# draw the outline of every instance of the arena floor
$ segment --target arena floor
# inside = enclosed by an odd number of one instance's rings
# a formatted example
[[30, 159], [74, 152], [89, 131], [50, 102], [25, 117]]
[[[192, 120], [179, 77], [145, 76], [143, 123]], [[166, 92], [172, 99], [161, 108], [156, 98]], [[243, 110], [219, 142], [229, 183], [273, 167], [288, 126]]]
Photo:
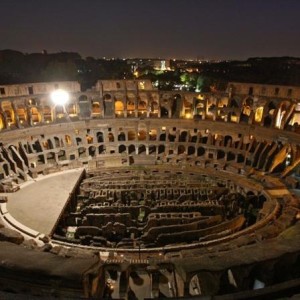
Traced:
[[75, 169], [73, 170], [69, 170], [40, 177], [36, 180], [27, 182], [23, 185], [19, 191], [11, 194], [7, 194], [8, 198], [7, 208], [12, 217], [22, 224], [41, 233], [49, 234], [52, 230], [68, 198], [69, 194], [72, 190], [82, 171], [82, 169]]

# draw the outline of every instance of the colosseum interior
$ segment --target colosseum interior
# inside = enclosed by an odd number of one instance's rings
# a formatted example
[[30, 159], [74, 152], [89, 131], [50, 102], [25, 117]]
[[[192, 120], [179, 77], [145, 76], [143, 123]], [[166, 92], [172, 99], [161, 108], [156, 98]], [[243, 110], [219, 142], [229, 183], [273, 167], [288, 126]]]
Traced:
[[[272, 299], [299, 293], [300, 249], [299, 211], [300, 181], [300, 88], [230, 82], [225, 92], [199, 93], [173, 91], [167, 92], [157, 91], [148, 80], [107, 80], [98, 82], [92, 90], [82, 91], [78, 82], [54, 82], [0, 86], [0, 278], [0, 290], [6, 293], [64, 298], [131, 299], [196, 297], [202, 299]], [[69, 98], [66, 104], [52, 102], [51, 93], [63, 90], [68, 93]]]

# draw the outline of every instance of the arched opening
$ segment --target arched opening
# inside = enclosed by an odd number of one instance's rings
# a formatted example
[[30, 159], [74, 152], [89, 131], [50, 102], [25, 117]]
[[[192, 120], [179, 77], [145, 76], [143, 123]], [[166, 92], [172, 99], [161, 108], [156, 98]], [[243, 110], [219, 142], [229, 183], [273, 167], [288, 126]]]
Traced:
[[208, 140], [208, 137], [207, 136], [203, 136], [199, 138], [199, 142], [202, 144], [206, 144]]
[[262, 106], [260, 107], [258, 107], [255, 112], [255, 121], [256, 123], [260, 123], [261, 121], [262, 120], [264, 107]]
[[86, 140], [87, 144], [92, 144], [93, 142], [93, 137], [90, 135], [86, 135]]
[[128, 133], [128, 141], [132, 141], [135, 140], [135, 131], [131, 130], [129, 130]]
[[63, 161], [66, 160], [66, 154], [64, 150], [60, 150], [58, 154], [58, 159], [59, 161]]
[[112, 98], [113, 97], [109, 94], [105, 94], [103, 97], [104, 100], [111, 100]]
[[197, 150], [197, 156], [203, 156], [205, 153], [205, 149], [203, 147], [199, 147]]
[[59, 105], [55, 107], [55, 114], [58, 119], [63, 118], [65, 115], [64, 107]]
[[97, 132], [96, 137], [97, 135], [97, 141], [98, 143], [102, 143], [103, 141], [103, 133], [101, 132]]
[[147, 112], [147, 103], [145, 101], [141, 100], [138, 103], [138, 116], [141, 117], [145, 117]]
[[131, 154], [135, 154], [135, 146], [133, 145], [129, 145], [128, 149], [128, 153]]
[[150, 155], [155, 154], [156, 154], [156, 146], [152, 145], [150, 145], [149, 148], [149, 153]]
[[52, 122], [53, 119], [52, 115], [52, 111], [50, 107], [49, 106], [45, 106], [43, 107], [43, 111], [44, 121], [47, 123]]
[[235, 154], [231, 152], [228, 152], [227, 155], [227, 161], [230, 161], [235, 160]]
[[82, 144], [82, 139], [80, 137], [76, 137], [76, 142], [77, 146]]
[[74, 103], [70, 103], [67, 107], [67, 112], [70, 117], [73, 117], [77, 115], [77, 113], [76, 104]]
[[195, 147], [191, 146], [189, 146], [188, 149], [188, 155], [194, 155], [195, 153]]
[[126, 146], [124, 145], [119, 145], [118, 151], [119, 153], [123, 153], [126, 152]]
[[118, 117], [124, 117], [124, 105], [122, 101], [120, 100], [116, 100], [115, 103], [115, 116]]
[[96, 147], [92, 146], [90, 147], [89, 147], [88, 151], [89, 149], [89, 156], [94, 157], [96, 154]]
[[139, 145], [138, 150], [138, 154], [144, 154], [142, 153], [146, 154], [146, 149], [145, 145]]
[[237, 100], [233, 99], [231, 99], [229, 107], [232, 108], [238, 108], [239, 106], [237, 102]]
[[166, 141], [166, 135], [167, 134], [164, 133], [160, 134], [159, 142], [160, 141]]
[[134, 101], [130, 100], [128, 101], [127, 102], [127, 115], [130, 116], [134, 116], [135, 109], [135, 105]]
[[111, 132], [109, 133], [108, 134], [108, 141], [110, 142], [114, 142], [114, 136]]
[[150, 107], [150, 117], [158, 117], [158, 112], [159, 106], [157, 102], [156, 101], [152, 101]]
[[224, 138], [224, 146], [227, 147], [231, 147], [232, 145], [232, 137], [228, 135], [227, 134]]
[[217, 159], [224, 159], [225, 157], [225, 152], [222, 150], [218, 150], [217, 153]]
[[79, 158], [83, 158], [86, 157], [86, 149], [84, 147], [80, 147], [78, 150], [78, 152]]
[[57, 148], [61, 147], [60, 140], [58, 137], [54, 137], [55, 148], [56, 147]]
[[5, 118], [9, 126], [12, 124], [15, 124], [15, 116], [11, 103], [8, 101], [4, 101], [2, 104], [2, 108], [5, 115]]
[[186, 142], [187, 140], [188, 135], [187, 131], [182, 131], [180, 134], [179, 138], [179, 142]]
[[154, 141], [156, 141], [157, 137], [157, 130], [155, 129], [151, 129], [149, 132], [149, 140]]
[[[54, 147], [51, 139], [49, 139], [47, 140], [48, 148], [49, 149], [54, 149]], [[27, 152], [28, 152], [28, 151], [27, 150]]]
[[138, 133], [138, 138], [139, 142], [141, 140], [146, 140], [146, 138], [147, 134], [145, 130], [139, 130]]
[[165, 107], [161, 107], [161, 114], [160, 112], [161, 118], [168, 118], [169, 113], [167, 109]]
[[161, 154], [165, 152], [165, 146], [163, 145], [159, 145], [158, 150], [158, 154]]
[[36, 107], [32, 107], [30, 110], [31, 114], [31, 119], [33, 123], [33, 124], [41, 122], [41, 115], [37, 108]]
[[65, 135], [65, 139], [66, 145], [71, 146], [72, 144], [72, 140], [70, 136], [69, 135]]
[[26, 108], [22, 105], [20, 105], [19, 107], [18, 105], [17, 111], [17, 115], [20, 123], [22, 124], [26, 122], [27, 120], [27, 112]]
[[125, 141], [126, 139], [125, 133], [124, 132], [120, 132], [118, 136], [118, 141]]
[[179, 145], [178, 148], [177, 154], [180, 155], [180, 154], [184, 154], [185, 152], [185, 147], [183, 145]]
[[93, 101], [92, 104], [92, 115], [93, 117], [97, 117], [101, 115], [101, 112], [100, 103], [96, 101]]
[[176, 136], [177, 135], [169, 134], [168, 135], [168, 140], [171, 142], [175, 142]]
[[100, 145], [98, 148], [98, 153], [101, 154], [105, 154], [106, 150], [104, 146], [105, 145]]

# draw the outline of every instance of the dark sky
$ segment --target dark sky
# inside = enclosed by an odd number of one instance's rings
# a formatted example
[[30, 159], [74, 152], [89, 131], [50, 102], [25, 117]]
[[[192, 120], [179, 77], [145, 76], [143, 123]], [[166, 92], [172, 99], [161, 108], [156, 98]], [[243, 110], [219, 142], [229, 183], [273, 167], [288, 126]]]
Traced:
[[72, 51], [80, 53], [83, 57], [87, 56], [102, 57], [145, 57], [226, 59], [242, 59], [255, 56], [295, 56], [300, 57], [300, 0], [50, 0], [0, 0], [0, 49], [13, 49], [25, 52], [39, 52], [45, 49], [49, 52]]

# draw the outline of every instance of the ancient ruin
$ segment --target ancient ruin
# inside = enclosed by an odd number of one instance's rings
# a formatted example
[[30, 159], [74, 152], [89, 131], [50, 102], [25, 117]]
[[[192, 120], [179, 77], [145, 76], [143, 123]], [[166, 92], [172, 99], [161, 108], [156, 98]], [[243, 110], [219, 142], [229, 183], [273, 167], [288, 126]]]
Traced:
[[[41, 296], [130, 299], [215, 296], [215, 299], [233, 299], [254, 299], [299, 293], [300, 231], [299, 191], [300, 185], [300, 87], [292, 87], [230, 82], [224, 92], [199, 93], [174, 91], [166, 92], [155, 89], [149, 80], [101, 80], [92, 90], [82, 91], [78, 82], [53, 82], [0, 86], [0, 273], [0, 290], [16, 293]], [[68, 92], [67, 102], [52, 101], [51, 94], [56, 91]]]

